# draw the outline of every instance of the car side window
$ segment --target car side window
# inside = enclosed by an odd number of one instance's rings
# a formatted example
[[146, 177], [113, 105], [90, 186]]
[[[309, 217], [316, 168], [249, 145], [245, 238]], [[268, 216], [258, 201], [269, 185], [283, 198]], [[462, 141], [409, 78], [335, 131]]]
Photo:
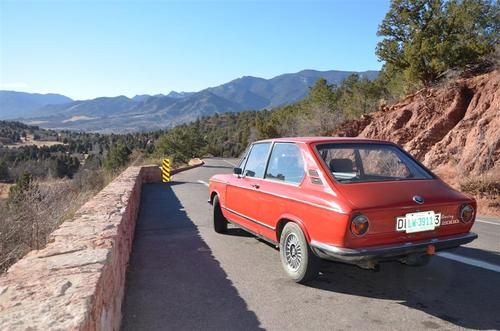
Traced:
[[271, 143], [259, 143], [253, 145], [247, 158], [244, 170], [243, 171], [244, 176], [248, 177], [263, 178], [265, 170], [267, 159], [268, 154], [270, 147]]
[[301, 182], [305, 174], [303, 159], [300, 150], [296, 144], [292, 143], [276, 143], [273, 148], [269, 162], [268, 168], [266, 174], [266, 178], [276, 180], [297, 184]]

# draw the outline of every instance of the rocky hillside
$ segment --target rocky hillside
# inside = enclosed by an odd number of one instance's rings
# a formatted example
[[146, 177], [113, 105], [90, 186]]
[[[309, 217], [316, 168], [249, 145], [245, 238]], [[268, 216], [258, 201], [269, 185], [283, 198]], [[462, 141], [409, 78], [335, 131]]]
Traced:
[[498, 194], [500, 173], [500, 73], [499, 70], [471, 78], [461, 79], [439, 87], [423, 89], [391, 106], [382, 106], [380, 111], [363, 116], [361, 119], [347, 122], [338, 130], [337, 135], [346, 136], [357, 136], [390, 140], [400, 145], [451, 184], [463, 188], [473, 179], [488, 177], [488, 193], [481, 196], [489, 198], [488, 206], [500, 209], [500, 198], [491, 196]]

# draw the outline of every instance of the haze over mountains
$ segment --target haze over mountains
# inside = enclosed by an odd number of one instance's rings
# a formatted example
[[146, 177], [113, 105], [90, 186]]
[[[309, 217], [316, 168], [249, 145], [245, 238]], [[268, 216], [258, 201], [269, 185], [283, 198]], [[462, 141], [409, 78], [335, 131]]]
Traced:
[[74, 100], [59, 94], [48, 94], [28, 93], [12, 91], [0, 91], [0, 119], [6, 119], [27, 116], [33, 113], [41, 107], [50, 104], [57, 104], [68, 103]]
[[136, 95], [132, 99], [124, 96], [112, 97], [102, 97], [90, 100], [76, 101], [60, 95], [44, 95], [5, 91], [0, 91], [0, 119], [17, 119], [26, 123], [38, 125], [45, 128], [81, 130], [103, 132], [126, 132], [150, 130], [170, 127], [182, 123], [193, 121], [201, 117], [218, 113], [268, 109], [293, 103], [306, 96], [310, 87], [320, 78], [325, 78], [330, 84], [337, 84], [354, 73], [372, 80], [378, 75], [377, 71], [354, 72], [346, 71], [325, 71], [305, 70], [297, 73], [285, 74], [269, 79], [247, 76], [239, 78], [222, 85], [208, 88], [199, 92], [171, 92], [166, 95]]

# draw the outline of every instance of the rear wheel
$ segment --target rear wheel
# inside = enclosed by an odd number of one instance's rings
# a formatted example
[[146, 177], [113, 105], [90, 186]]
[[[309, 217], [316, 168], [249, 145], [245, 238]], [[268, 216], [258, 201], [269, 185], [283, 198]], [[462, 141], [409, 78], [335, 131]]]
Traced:
[[317, 277], [319, 272], [320, 260], [311, 250], [301, 229], [298, 225], [292, 222], [288, 222], [285, 226], [281, 234], [280, 241], [280, 255], [282, 265], [286, 273], [297, 283], [305, 283]]
[[227, 233], [228, 223], [225, 217], [223, 216], [218, 196], [216, 195], [213, 200], [212, 205], [213, 223], [215, 232], [223, 234], [223, 233]]

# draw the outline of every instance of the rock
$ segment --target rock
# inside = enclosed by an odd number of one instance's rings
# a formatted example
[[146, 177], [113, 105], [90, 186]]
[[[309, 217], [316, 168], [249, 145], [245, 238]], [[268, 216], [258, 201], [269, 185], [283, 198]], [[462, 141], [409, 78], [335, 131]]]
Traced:
[[355, 136], [392, 141], [399, 144], [431, 169], [435, 169], [444, 164], [458, 168], [456, 172], [462, 176], [478, 175], [499, 167], [500, 151], [500, 73], [499, 70], [475, 77], [459, 80], [450, 86], [439, 88], [426, 88], [408, 96], [396, 104], [357, 120], [345, 122], [335, 134], [341, 136]]
[[[0, 276], [0, 330], [119, 330], [121, 319], [121, 305], [123, 297], [127, 266], [130, 254], [140, 200], [142, 183], [158, 182], [162, 179], [159, 166], [147, 166], [128, 168], [93, 198], [83, 205], [75, 214], [74, 218], [64, 223], [52, 234], [48, 245], [40, 251], [32, 251], [12, 266], [4, 275]], [[192, 165], [173, 170], [172, 174], [195, 167], [203, 165], [203, 160], [195, 160]]]
[[0, 330], [118, 330], [121, 319], [121, 304], [124, 292], [125, 274], [131, 248], [136, 219], [140, 201], [140, 192], [144, 176], [153, 181], [157, 174], [150, 174], [151, 169], [136, 167], [130, 167], [81, 208], [72, 220], [64, 223], [52, 234], [50, 242], [43, 250], [31, 252], [11, 267], [0, 279]]

